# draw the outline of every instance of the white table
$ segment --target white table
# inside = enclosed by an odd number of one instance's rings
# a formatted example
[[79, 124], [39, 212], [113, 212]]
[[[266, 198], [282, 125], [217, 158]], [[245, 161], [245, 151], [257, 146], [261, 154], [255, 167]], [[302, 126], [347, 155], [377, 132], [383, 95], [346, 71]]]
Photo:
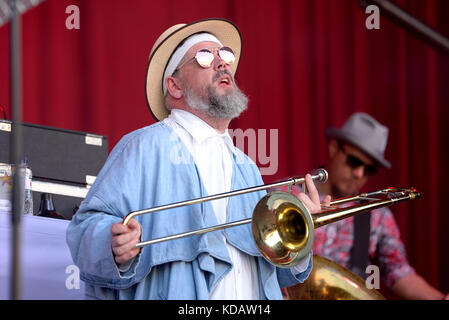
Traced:
[[[66, 231], [69, 221], [43, 217], [22, 215], [21, 224], [21, 267], [20, 281], [21, 285], [20, 294], [21, 299], [34, 300], [34, 299], [43, 300], [55, 299], [62, 300], [84, 299], [84, 283], [79, 280], [79, 271], [73, 262], [66, 241]], [[12, 234], [11, 215], [6, 213], [0, 213], [0, 299], [10, 299], [11, 295], [11, 253], [12, 249], [11, 242]]]

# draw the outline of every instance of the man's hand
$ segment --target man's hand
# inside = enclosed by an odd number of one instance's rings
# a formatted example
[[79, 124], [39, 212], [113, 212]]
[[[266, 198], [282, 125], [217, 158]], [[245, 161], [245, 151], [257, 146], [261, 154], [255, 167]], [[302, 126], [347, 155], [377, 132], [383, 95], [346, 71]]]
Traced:
[[322, 205], [320, 202], [320, 197], [317, 189], [310, 174], [306, 174], [305, 179], [306, 183], [306, 187], [309, 193], [309, 196], [303, 192], [299, 193], [297, 197], [307, 208], [311, 214], [321, 211], [321, 205], [325, 206], [329, 206], [331, 198], [328, 194], [324, 197]]
[[140, 242], [141, 234], [141, 227], [139, 223], [133, 217], [126, 226], [122, 222], [112, 225], [111, 230], [111, 247], [114, 254], [116, 263], [119, 265], [125, 263], [133, 258], [139, 254], [141, 248], [135, 248], [135, 245]]

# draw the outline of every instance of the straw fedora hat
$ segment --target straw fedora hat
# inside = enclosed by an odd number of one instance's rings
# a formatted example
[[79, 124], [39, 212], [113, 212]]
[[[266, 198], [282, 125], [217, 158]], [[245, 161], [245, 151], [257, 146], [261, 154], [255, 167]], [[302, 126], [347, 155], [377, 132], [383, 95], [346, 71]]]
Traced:
[[147, 68], [146, 77], [146, 96], [149, 109], [153, 117], [158, 121], [162, 120], [168, 116], [169, 112], [164, 105], [163, 82], [163, 76], [168, 62], [171, 56], [180, 43], [185, 39], [194, 34], [205, 32], [214, 35], [223, 45], [233, 49], [236, 57], [235, 63], [231, 66], [233, 75], [235, 74], [240, 59], [242, 44], [240, 31], [232, 22], [225, 19], [217, 18], [210, 18], [197, 21], [187, 24], [178, 24], [171, 27], [162, 33], [156, 41], [151, 51]]

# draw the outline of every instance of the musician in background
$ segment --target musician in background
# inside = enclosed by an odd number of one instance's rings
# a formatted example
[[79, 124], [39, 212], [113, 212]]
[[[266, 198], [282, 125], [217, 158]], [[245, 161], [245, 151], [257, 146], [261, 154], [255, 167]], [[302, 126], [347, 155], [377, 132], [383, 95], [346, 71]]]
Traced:
[[[176, 25], [165, 31], [156, 42], [151, 52], [147, 73], [147, 97], [150, 111], [159, 122], [128, 134], [115, 147], [68, 228], [67, 239], [74, 261], [80, 269], [82, 280], [86, 282], [86, 294], [88, 298], [111, 299], [282, 299], [280, 288], [304, 281], [312, 269], [311, 253], [292, 269], [277, 268], [261, 257], [254, 243], [250, 224], [147, 246], [140, 249], [134, 247], [138, 242], [203, 228], [251, 217], [254, 207], [265, 192], [257, 192], [139, 216], [125, 225], [121, 222], [129, 212], [264, 184], [256, 165], [233, 144], [227, 130], [230, 121], [247, 108], [247, 98], [237, 87], [234, 77], [240, 55], [241, 43], [239, 30], [227, 20], [208, 19], [185, 25]], [[299, 196], [313, 213], [321, 208], [318, 192], [309, 174], [306, 179], [310, 197], [304, 194]]]
[[[420, 276], [409, 263], [406, 256], [406, 251], [400, 237], [399, 230], [392, 213], [388, 208], [382, 208], [353, 217], [316, 229], [313, 250], [315, 254], [325, 257], [350, 269], [361, 277], [366, 278], [366, 268], [369, 264], [376, 265], [380, 268], [381, 279], [393, 293], [404, 299], [448, 299], [449, 295], [445, 295], [433, 287]], [[328, 128], [325, 133], [328, 140], [328, 160], [324, 167], [328, 171], [329, 177], [326, 183], [316, 185], [321, 194], [330, 194], [333, 199], [358, 194], [370, 177], [376, 174], [379, 168], [391, 168], [391, 163], [384, 158], [384, 154], [387, 144], [389, 129], [364, 112], [351, 115], [341, 129], [333, 128]]]

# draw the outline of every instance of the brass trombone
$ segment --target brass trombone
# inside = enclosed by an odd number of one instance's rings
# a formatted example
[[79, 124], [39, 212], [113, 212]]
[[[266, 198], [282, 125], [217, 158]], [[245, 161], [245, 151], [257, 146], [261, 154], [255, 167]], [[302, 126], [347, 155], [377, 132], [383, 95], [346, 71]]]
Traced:
[[[261, 253], [269, 262], [278, 267], [289, 268], [297, 264], [308, 255], [312, 248], [314, 237], [314, 229], [354, 215], [407, 200], [413, 200], [421, 195], [414, 189], [389, 188], [373, 192], [365, 193], [355, 196], [334, 200], [329, 207], [322, 207], [321, 212], [312, 215], [302, 202], [295, 196], [289, 192], [279, 191], [270, 192], [260, 199], [255, 208], [251, 218], [241, 220], [160, 238], [139, 242], [136, 247], [140, 248], [145, 246], [198, 234], [210, 232], [251, 223], [253, 236], [256, 246]], [[170, 204], [132, 212], [127, 215], [122, 223], [126, 225], [132, 218], [136, 216], [224, 198], [252, 192], [286, 186], [291, 186], [305, 183], [305, 178], [300, 177], [270, 184], [253, 187]], [[314, 181], [319, 182], [326, 182], [328, 175], [325, 169], [319, 169], [311, 174]], [[335, 205], [356, 201], [365, 201], [365, 203], [358, 204], [343, 208], [336, 208]]]

